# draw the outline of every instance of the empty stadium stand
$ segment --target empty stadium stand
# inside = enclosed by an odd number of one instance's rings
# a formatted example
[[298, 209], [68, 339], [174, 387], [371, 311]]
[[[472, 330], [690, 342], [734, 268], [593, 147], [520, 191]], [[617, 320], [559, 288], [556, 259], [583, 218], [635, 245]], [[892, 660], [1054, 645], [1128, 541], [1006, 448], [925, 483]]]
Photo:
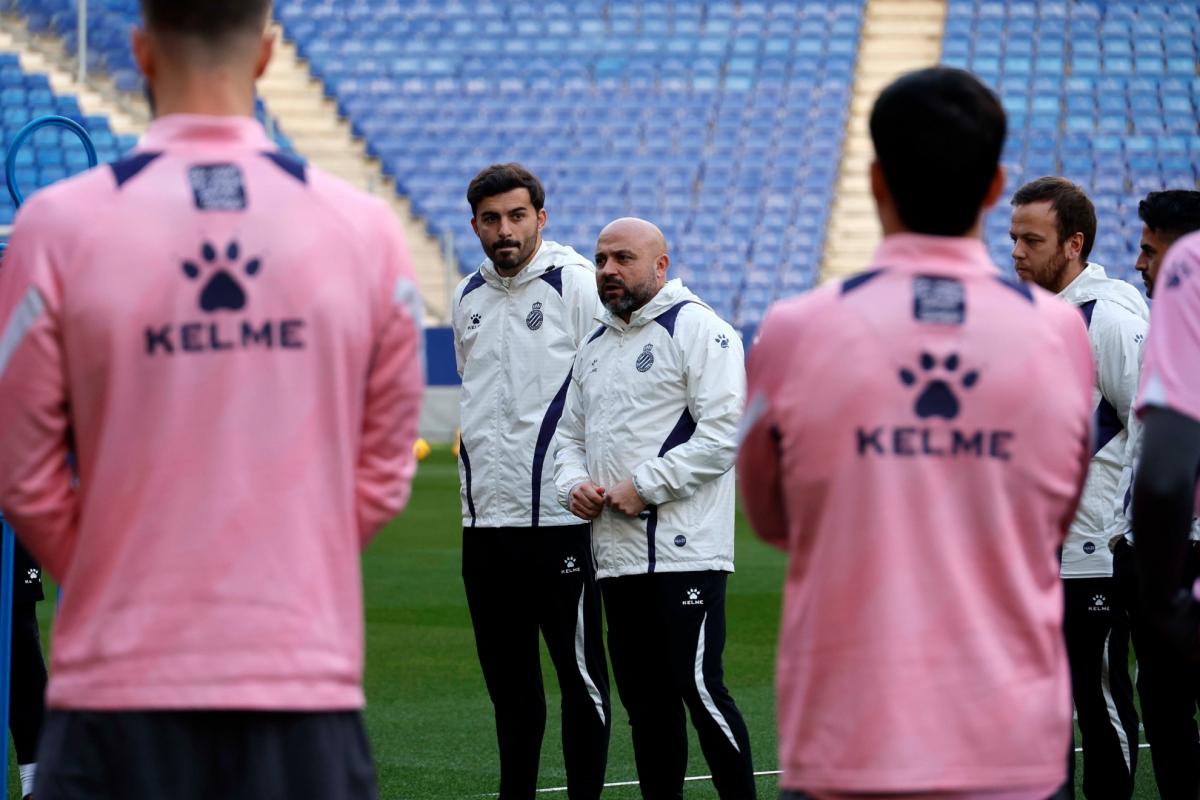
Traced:
[[460, 267], [469, 272], [481, 258], [471, 230], [464, 189], [476, 170], [496, 160], [520, 160], [540, 174], [548, 187], [549, 236], [589, 251], [600, 228], [607, 220], [630, 213], [659, 221], [674, 243], [675, 271], [721, 312], [743, 326], [756, 325], [771, 300], [809, 288], [815, 281], [836, 177], [863, 8], [861, 0], [765, 2], [620, 2], [370, 1], [281, 0], [276, 14], [317, 77], [433, 231], [452, 236]]
[[[88, 39], [87, 57], [89, 69], [110, 75], [118, 91], [139, 93], [143, 88], [142, 79], [134, 63], [129, 44], [130, 31], [139, 21], [138, 0], [89, 0], [87, 21]], [[72, 57], [79, 57], [77, 0], [0, 0], [0, 7], [18, 11], [24, 16], [30, 31], [35, 34], [47, 34], [59, 37]], [[269, 116], [260, 100], [256, 112], [282, 149], [294, 152], [294, 147], [275, 119]]]
[[[949, 0], [942, 62], [970, 69], [998, 91], [1010, 116], [1010, 130], [1004, 160], [1009, 173], [1009, 195], [1024, 182], [1043, 175], [1061, 173], [1089, 191], [1097, 207], [1099, 226], [1092, 260], [1107, 265], [1110, 274], [1132, 279], [1141, 226], [1136, 204], [1147, 192], [1168, 188], [1196, 189], [1200, 166], [1200, 133], [1197, 129], [1197, 109], [1200, 105], [1200, 79], [1197, 75], [1197, 44], [1200, 40], [1200, 6], [1191, 2], [1155, 2], [1151, 0]], [[1011, 266], [1008, 232], [1010, 209], [1005, 202], [986, 219], [986, 238], [994, 260]]]

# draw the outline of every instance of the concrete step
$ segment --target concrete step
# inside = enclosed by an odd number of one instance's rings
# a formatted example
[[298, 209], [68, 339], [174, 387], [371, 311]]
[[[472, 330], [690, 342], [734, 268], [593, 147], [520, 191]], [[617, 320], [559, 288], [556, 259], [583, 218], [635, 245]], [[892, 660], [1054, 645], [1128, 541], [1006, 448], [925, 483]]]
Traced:
[[874, 156], [869, 134], [869, 116], [879, 92], [900, 74], [935, 63], [940, 55], [945, 13], [945, 0], [868, 0], [839, 172], [838, 184], [822, 261], [822, 280], [859, 272], [868, 262], [877, 247], [881, 232], [869, 186], [869, 168]]
[[293, 142], [297, 150], [315, 165], [388, 202], [405, 232], [417, 279], [426, 307], [427, 321], [433, 324], [448, 324], [449, 297], [458, 279], [456, 266], [445, 259], [440, 242], [430, 234], [423, 221], [414, 217], [408, 202], [396, 194], [394, 182], [383, 175], [379, 162], [367, 156], [362, 142], [352, 135], [349, 125], [339, 117], [336, 105], [325, 97], [322, 85], [314, 79], [292, 44], [280, 37], [272, 64], [259, 85], [259, 92], [271, 113], [279, 120], [281, 129]]

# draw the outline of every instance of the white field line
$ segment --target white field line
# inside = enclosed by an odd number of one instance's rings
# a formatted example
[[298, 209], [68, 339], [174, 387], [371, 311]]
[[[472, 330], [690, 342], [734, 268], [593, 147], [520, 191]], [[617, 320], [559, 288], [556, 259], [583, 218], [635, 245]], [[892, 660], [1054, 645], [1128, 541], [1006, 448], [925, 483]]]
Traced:
[[[638, 780], [605, 783], [603, 788], [611, 788], [633, 786], [638, 786]], [[568, 791], [566, 786], [561, 787], [551, 787], [536, 790], [538, 794], [561, 793]], [[711, 775], [696, 776], [686, 777], [684, 780], [689, 782], [711, 780]], [[753, 774], [757, 776], [774, 776], [782, 774], [781, 771], [760, 771]], [[1138, 749], [1149, 749], [1150, 745], [1146, 743], [1140, 743]], [[482, 795], [480, 797], [498, 797], [497, 793]], [[1078, 753], [1082, 752], [1082, 747], [1076, 747], [1074, 752]]]

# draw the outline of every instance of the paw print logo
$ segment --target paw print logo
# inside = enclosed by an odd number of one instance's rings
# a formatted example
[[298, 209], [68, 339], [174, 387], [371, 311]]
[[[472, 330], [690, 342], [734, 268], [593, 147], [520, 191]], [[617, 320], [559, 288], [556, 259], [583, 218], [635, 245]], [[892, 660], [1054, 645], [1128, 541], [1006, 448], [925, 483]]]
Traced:
[[564, 565], [567, 569], [571, 569], [575, 568], [576, 564], [576, 559], [573, 557], [568, 557], [564, 559]]
[[695, 601], [699, 599], [701, 594], [699, 590], [695, 588], [691, 588], [686, 591], [686, 596], [689, 601]]
[[479, 313], [473, 313], [470, 318], [470, 324], [468, 329], [471, 330], [477, 329], [480, 325], [482, 320], [482, 315]]
[[1092, 605], [1095, 607], [1102, 607], [1106, 605], [1106, 597], [1102, 594], [1095, 594], [1092, 599]]
[[221, 310], [238, 311], [245, 307], [247, 301], [246, 294], [237, 277], [239, 273], [251, 278], [256, 277], [261, 270], [261, 261], [255, 257], [240, 265], [242, 254], [238, 242], [232, 241], [221, 253], [212, 243], [206, 242], [202, 245], [199, 262], [188, 260], [183, 263], [182, 268], [186, 277], [193, 281], [204, 280], [199, 301], [201, 310], [207, 313], [214, 313]]
[[1133, 338], [1136, 344], [1142, 344], [1145, 339], [1145, 335], [1141, 333], [1136, 333]]
[[926, 381], [915, 402], [915, 414], [921, 418], [940, 417], [947, 420], [953, 420], [959, 415], [961, 408], [959, 399], [951, 385], [955, 383], [968, 390], [977, 384], [979, 377], [978, 371], [970, 370], [960, 376], [961, 358], [956, 354], [950, 354], [940, 362], [931, 353], [921, 353], [919, 364], [919, 374], [907, 368], [901, 368], [899, 377], [904, 386], [913, 387], [920, 381]]
[[728, 337], [724, 334], [720, 334], [715, 339], [716, 343], [723, 349], [728, 349], [730, 345]]
[[37, 581], [40, 577], [40, 571], [34, 568], [29, 568], [27, 571], [27, 576], [28, 580], [33, 581]]

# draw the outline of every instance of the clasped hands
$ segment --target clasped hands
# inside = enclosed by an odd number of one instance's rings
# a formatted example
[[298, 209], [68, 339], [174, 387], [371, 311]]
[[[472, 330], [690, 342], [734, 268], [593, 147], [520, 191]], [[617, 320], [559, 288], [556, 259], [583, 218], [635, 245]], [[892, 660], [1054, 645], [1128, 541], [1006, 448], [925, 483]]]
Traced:
[[631, 517], [636, 517], [646, 509], [647, 505], [637, 492], [631, 479], [626, 479], [611, 489], [597, 486], [588, 480], [578, 485], [570, 493], [570, 511], [578, 517], [588, 520], [594, 520], [599, 517], [605, 506]]

